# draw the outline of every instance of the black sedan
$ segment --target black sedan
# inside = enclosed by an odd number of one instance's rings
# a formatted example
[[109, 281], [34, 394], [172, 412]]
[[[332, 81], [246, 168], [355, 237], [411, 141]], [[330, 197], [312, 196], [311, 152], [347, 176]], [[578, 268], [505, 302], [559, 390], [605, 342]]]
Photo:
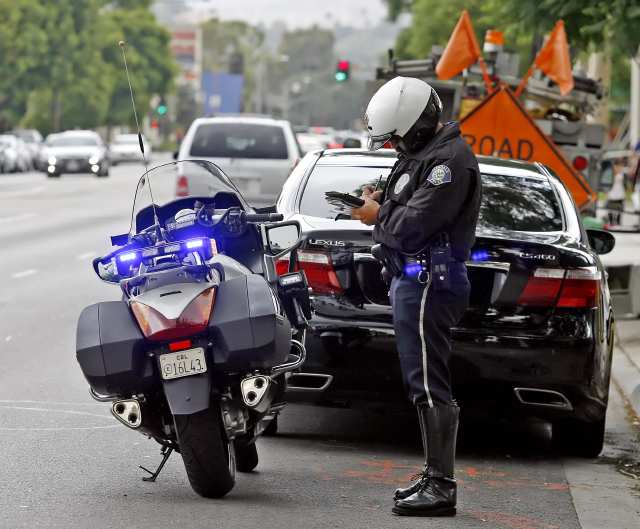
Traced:
[[[611, 251], [615, 240], [609, 233], [584, 229], [571, 196], [557, 177], [545, 165], [480, 157], [483, 187], [483, 200], [477, 231], [477, 238], [468, 267], [472, 287], [470, 306], [458, 326], [452, 329], [453, 351], [451, 364], [455, 398], [469, 408], [480, 408], [483, 413], [531, 414], [552, 422], [554, 443], [579, 455], [595, 457], [602, 449], [610, 376], [614, 330], [610, 296], [603, 268], [597, 254]], [[345, 406], [376, 402], [386, 405], [404, 400], [397, 356], [394, 352], [392, 317], [387, 288], [380, 278], [380, 266], [371, 254], [371, 228], [348, 218], [349, 212], [325, 199], [326, 190], [360, 194], [365, 184], [383, 188], [396, 157], [393, 151], [372, 152], [344, 149], [310, 152], [291, 173], [276, 204], [279, 212], [302, 223], [304, 241], [296, 255], [297, 266], [305, 270], [311, 288], [314, 313], [307, 342], [308, 358], [302, 373], [292, 375], [288, 382], [288, 401]], [[280, 262], [279, 271], [285, 272], [289, 261]]]

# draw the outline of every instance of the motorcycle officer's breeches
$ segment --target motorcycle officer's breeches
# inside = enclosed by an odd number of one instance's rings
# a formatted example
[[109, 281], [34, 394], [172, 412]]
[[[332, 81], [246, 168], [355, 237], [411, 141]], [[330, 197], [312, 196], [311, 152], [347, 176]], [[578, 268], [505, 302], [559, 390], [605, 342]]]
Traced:
[[404, 274], [392, 280], [390, 294], [392, 305], [396, 341], [405, 389], [414, 404], [424, 404], [430, 407], [440, 404], [450, 404], [453, 400], [449, 367], [451, 351], [451, 328], [458, 323], [468, 305], [470, 288], [464, 263], [456, 262], [450, 264], [450, 284], [448, 290], [436, 290], [430, 280], [425, 284], [420, 283], [417, 276]]

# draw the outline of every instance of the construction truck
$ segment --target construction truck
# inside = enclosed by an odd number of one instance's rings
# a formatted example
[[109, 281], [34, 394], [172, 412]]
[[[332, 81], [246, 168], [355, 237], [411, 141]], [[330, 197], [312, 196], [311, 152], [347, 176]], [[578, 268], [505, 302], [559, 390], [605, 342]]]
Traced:
[[[446, 81], [437, 78], [436, 67], [443, 53], [443, 47], [433, 46], [430, 57], [420, 60], [397, 60], [390, 49], [388, 65], [377, 69], [375, 81], [370, 88], [372, 92], [385, 81], [398, 76], [408, 76], [424, 79], [436, 89], [444, 104], [443, 119], [460, 121], [463, 135], [477, 154], [544, 162], [563, 180], [573, 195], [577, 205], [585, 213], [595, 212], [597, 191], [600, 187], [601, 159], [607, 140], [607, 130], [603, 125], [589, 121], [603, 97], [602, 83], [573, 71], [574, 89], [564, 96], [553, 82], [536, 71], [525, 83], [520, 97], [514, 96], [522, 80], [518, 74], [520, 65], [518, 55], [505, 50], [501, 33], [490, 29], [485, 38], [483, 53], [486, 68], [483, 73], [479, 64], [475, 64], [453, 79]], [[487, 70], [493, 87], [488, 90], [486, 79]]]

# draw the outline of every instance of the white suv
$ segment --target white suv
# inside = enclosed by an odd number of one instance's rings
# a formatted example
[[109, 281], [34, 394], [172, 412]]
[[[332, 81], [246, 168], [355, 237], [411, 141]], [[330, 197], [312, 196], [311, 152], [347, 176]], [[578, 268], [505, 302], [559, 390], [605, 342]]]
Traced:
[[203, 159], [215, 163], [231, 178], [247, 200], [274, 203], [286, 179], [301, 157], [301, 152], [294, 133], [288, 121], [260, 117], [234, 116], [228, 117], [198, 118], [194, 121], [185, 135], [178, 154], [178, 160]]

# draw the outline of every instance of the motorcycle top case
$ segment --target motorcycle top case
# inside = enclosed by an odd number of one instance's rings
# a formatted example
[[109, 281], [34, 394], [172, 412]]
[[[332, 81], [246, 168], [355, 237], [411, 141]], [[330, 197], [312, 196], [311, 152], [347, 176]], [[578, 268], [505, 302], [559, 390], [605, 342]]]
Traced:
[[[214, 306], [208, 329], [214, 365], [221, 371], [240, 369], [247, 370], [272, 367], [287, 361], [290, 350], [291, 327], [287, 319], [279, 314], [279, 302], [267, 282], [262, 276], [252, 274], [233, 277], [222, 282], [217, 288]], [[87, 307], [82, 311], [78, 323], [76, 342], [77, 359], [85, 377], [94, 391], [102, 395], [120, 395], [142, 390], [158, 378], [154, 369], [154, 359], [145, 354], [157, 348], [158, 344], [146, 341], [126, 303], [121, 301], [98, 303]]]
[[142, 389], [144, 378], [151, 382], [153, 375], [152, 359], [145, 355], [148, 346], [137, 324], [126, 303], [119, 301], [99, 303], [86, 307], [79, 317], [76, 339], [76, 356], [85, 377], [94, 391], [103, 395], [120, 394]]
[[209, 325], [209, 332], [213, 348], [214, 363], [222, 369], [250, 369], [269, 368], [287, 361], [290, 351], [291, 329], [290, 322], [280, 314], [280, 308], [277, 296], [263, 277], [255, 274], [237, 276], [223, 281], [218, 287], [212, 316]]

